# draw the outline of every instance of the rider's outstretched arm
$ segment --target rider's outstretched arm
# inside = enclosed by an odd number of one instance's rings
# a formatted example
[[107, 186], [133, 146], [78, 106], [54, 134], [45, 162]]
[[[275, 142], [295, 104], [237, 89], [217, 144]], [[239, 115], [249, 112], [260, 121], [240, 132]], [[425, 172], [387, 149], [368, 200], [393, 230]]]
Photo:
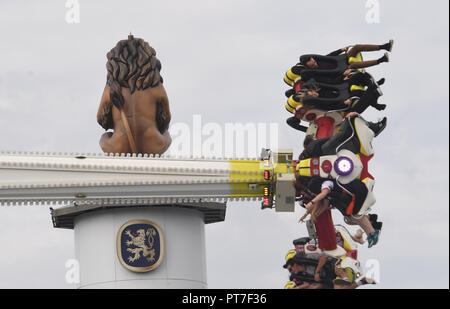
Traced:
[[299, 221], [303, 221], [309, 214], [313, 214], [323, 209], [319, 209], [319, 206], [323, 204], [324, 203], [318, 203], [322, 200], [327, 196], [330, 191], [331, 190], [327, 188], [323, 188], [321, 192], [308, 203], [305, 207], [307, 211], [306, 212], [300, 219]]
[[327, 261], [328, 258], [327, 255], [323, 254], [319, 259], [318, 264], [315, 270], [314, 279], [315, 281], [319, 282], [320, 280], [320, 271], [323, 267]]

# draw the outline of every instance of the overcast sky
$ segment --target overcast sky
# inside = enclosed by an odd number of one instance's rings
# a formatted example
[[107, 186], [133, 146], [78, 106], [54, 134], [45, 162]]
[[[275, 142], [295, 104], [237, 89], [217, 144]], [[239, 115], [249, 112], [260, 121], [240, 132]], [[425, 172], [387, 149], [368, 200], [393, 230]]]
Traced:
[[[367, 11], [364, 0], [331, 1], [202, 0], [178, 1], [80, 1], [80, 24], [67, 24], [65, 1], [2, 1], [0, 5], [0, 150], [22, 150], [68, 152], [101, 152], [98, 142], [103, 130], [96, 122], [96, 113], [106, 79], [106, 53], [130, 32], [147, 41], [155, 48], [162, 65], [162, 74], [171, 105], [172, 123], [192, 123], [193, 115], [200, 114], [203, 122], [215, 122], [222, 126], [226, 123], [279, 123], [279, 148], [292, 148], [298, 156], [303, 136], [286, 125], [284, 72], [304, 53], [326, 53], [349, 44], [362, 43], [381, 44], [392, 38], [396, 40], [390, 63], [368, 69], [377, 78], [386, 77], [380, 102], [389, 105], [385, 111], [367, 110], [363, 116], [372, 121], [387, 115], [388, 127], [374, 142], [375, 156], [370, 163], [370, 171], [376, 178], [375, 194], [378, 202], [374, 207], [384, 225], [379, 244], [369, 250], [365, 244], [358, 253], [363, 266], [368, 259], [378, 259], [381, 272], [380, 288], [449, 288], [449, 176], [448, 5], [449, 1], [380, 1], [380, 23], [370, 25], [365, 19]], [[206, 234], [208, 282], [210, 288], [282, 288], [287, 280], [287, 273], [282, 267], [285, 253], [292, 248], [292, 240], [307, 234], [304, 226], [296, 223], [304, 210], [299, 209], [294, 213], [282, 214], [269, 210], [262, 211], [258, 202], [229, 202], [225, 222], [207, 225]], [[0, 207], [0, 288], [73, 288], [65, 280], [65, 261], [74, 257], [73, 230], [53, 229], [48, 206], [30, 207]], [[365, 53], [365, 59], [377, 59], [383, 52]], [[332, 212], [336, 223], [342, 222], [340, 213]]]

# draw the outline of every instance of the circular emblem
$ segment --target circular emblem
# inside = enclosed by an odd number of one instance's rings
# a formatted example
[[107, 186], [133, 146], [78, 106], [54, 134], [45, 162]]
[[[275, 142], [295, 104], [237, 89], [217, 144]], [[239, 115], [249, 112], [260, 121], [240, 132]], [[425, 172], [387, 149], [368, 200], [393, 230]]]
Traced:
[[330, 161], [329, 160], [325, 160], [322, 164], [322, 170], [326, 173], [330, 173], [332, 169], [332, 165]]
[[156, 268], [161, 264], [164, 256], [164, 239], [162, 231], [156, 223], [148, 220], [130, 220], [121, 226], [118, 232], [116, 241], [117, 245], [117, 253], [120, 263], [127, 269], [134, 272], [147, 272]]

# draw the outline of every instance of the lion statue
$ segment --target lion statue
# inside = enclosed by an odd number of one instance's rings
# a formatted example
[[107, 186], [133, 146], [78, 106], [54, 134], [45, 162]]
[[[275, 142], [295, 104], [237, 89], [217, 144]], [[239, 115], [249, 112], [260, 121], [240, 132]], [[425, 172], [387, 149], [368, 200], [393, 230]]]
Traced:
[[97, 116], [97, 121], [107, 132], [102, 135], [99, 143], [103, 151], [107, 153], [126, 153], [161, 154], [165, 152], [172, 142], [168, 130], [171, 117], [168, 98], [163, 83], [163, 79], [160, 74], [161, 64], [157, 58], [155, 50], [145, 41], [130, 34], [127, 40], [121, 40], [107, 55], [107, 81], [102, 96]]

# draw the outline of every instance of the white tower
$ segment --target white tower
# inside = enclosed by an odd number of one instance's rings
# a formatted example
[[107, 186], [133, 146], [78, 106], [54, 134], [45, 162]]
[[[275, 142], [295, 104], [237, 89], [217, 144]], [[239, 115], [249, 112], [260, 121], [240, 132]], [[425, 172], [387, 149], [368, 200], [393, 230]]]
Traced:
[[[80, 276], [79, 288], [130, 288], [134, 289], [143, 288], [177, 288], [186, 289], [207, 288], [205, 242], [204, 224], [223, 221], [225, 216], [226, 203], [207, 203], [140, 206], [127, 206], [100, 207], [93, 205], [83, 205], [64, 207], [57, 209], [52, 209], [52, 216], [54, 227], [59, 228], [73, 228], [75, 236], [75, 250], [76, 258], [79, 262]], [[146, 259], [141, 250], [138, 260], [131, 263], [126, 259], [135, 255], [128, 251], [122, 256], [121, 247], [141, 249], [137, 246], [128, 246], [120, 240], [121, 234], [131, 223], [148, 223], [158, 228], [161, 234], [160, 259], [157, 267], [134, 267], [137, 261]], [[125, 240], [131, 240], [126, 235]]]

